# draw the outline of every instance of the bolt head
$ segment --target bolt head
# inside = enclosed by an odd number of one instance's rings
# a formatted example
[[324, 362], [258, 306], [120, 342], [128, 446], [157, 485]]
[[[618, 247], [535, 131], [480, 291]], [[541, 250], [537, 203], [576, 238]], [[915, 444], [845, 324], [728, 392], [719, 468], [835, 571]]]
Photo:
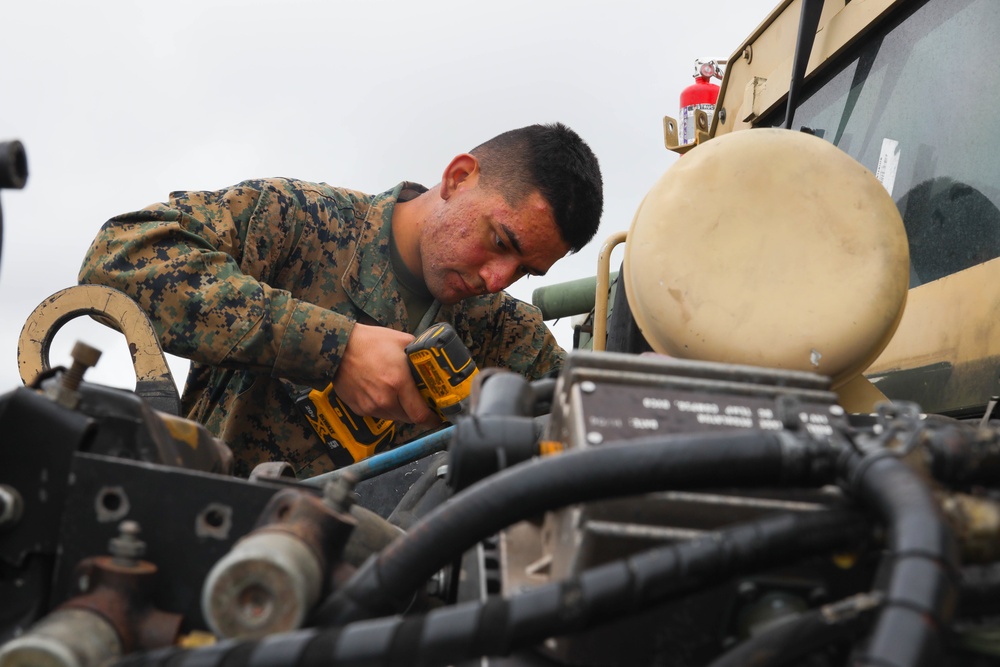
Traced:
[[92, 367], [96, 365], [102, 353], [101, 350], [94, 348], [83, 342], [77, 341], [72, 349], [71, 356], [76, 362], [88, 367]]
[[119, 526], [119, 536], [111, 539], [108, 546], [109, 552], [115, 559], [120, 561], [124, 564], [133, 564], [145, 554], [147, 544], [138, 538], [141, 529], [137, 522], [129, 520], [122, 522]]

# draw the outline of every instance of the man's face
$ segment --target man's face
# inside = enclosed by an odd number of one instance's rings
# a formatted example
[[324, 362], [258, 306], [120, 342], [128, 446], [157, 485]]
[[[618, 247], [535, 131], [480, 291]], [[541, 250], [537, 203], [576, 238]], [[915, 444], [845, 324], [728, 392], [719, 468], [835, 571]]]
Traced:
[[460, 187], [438, 206], [434, 215], [425, 221], [420, 240], [420, 252], [423, 278], [430, 292], [443, 304], [452, 304], [472, 296], [501, 291], [524, 275], [543, 275], [559, 259], [567, 254], [569, 247], [562, 239], [549, 205], [536, 190], [514, 207], [510, 206], [498, 191], [468, 182]]

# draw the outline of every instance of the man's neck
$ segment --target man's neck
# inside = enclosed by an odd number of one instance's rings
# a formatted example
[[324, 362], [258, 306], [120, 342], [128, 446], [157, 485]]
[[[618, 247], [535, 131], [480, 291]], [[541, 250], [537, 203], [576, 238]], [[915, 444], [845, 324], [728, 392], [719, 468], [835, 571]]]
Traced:
[[436, 195], [439, 185], [408, 201], [397, 202], [394, 207], [391, 222], [393, 235], [400, 257], [413, 276], [423, 280], [422, 264], [419, 249], [419, 241], [420, 223], [427, 212], [428, 205]]

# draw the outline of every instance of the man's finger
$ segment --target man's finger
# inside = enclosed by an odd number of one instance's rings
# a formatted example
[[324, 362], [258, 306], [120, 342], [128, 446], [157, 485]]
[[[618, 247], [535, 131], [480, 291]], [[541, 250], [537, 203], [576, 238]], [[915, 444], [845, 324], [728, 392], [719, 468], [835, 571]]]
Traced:
[[399, 393], [399, 403], [406, 415], [405, 423], [420, 424], [430, 420], [434, 413], [427, 405], [424, 399], [414, 385], [402, 388]]

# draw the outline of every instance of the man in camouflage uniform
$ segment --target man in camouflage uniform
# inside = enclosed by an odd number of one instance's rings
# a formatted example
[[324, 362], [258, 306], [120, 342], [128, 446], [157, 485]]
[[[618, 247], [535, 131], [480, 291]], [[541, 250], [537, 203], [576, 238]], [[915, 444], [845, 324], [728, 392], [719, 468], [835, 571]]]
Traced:
[[186, 415], [203, 423], [234, 450], [237, 474], [247, 475], [257, 463], [276, 460], [290, 461], [301, 478], [333, 468], [322, 443], [293, 403], [294, 392], [333, 385], [338, 396], [358, 413], [416, 426], [398, 428], [397, 444], [432, 426], [434, 418], [412, 381], [404, 349], [418, 329], [433, 322], [451, 322], [480, 367], [505, 367], [535, 379], [559, 367], [564, 354], [534, 308], [501, 291], [523, 275], [543, 275], [555, 261], [586, 244], [597, 230], [603, 202], [600, 169], [591, 149], [570, 129], [557, 124], [531, 126], [505, 133], [450, 161], [439, 184], [429, 189], [406, 181], [376, 197], [343, 188], [285, 179], [248, 181], [218, 192], [173, 192], [168, 202], [110, 219], [95, 239], [81, 269], [80, 282], [105, 284], [128, 293], [150, 316], [167, 352], [193, 360], [182, 400]]

